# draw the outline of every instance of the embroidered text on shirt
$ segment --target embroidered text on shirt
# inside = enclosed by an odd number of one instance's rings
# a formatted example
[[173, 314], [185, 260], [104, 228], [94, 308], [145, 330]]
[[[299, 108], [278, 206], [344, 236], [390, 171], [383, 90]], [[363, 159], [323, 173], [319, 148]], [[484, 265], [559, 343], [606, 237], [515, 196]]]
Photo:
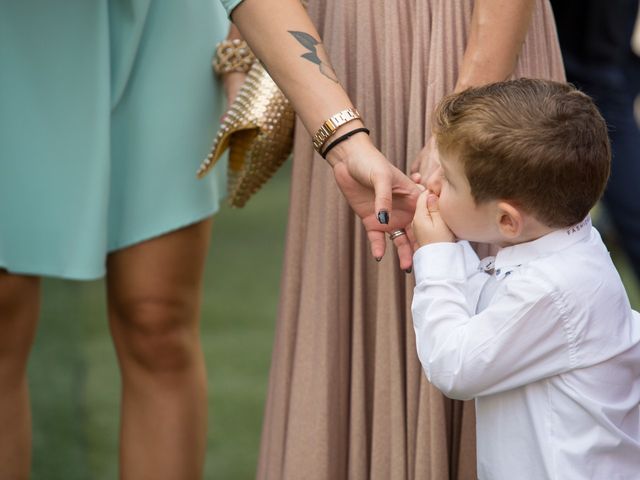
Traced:
[[578, 232], [591, 224], [590, 217], [587, 216], [583, 221], [567, 229], [566, 232], [567, 235], [571, 235]]

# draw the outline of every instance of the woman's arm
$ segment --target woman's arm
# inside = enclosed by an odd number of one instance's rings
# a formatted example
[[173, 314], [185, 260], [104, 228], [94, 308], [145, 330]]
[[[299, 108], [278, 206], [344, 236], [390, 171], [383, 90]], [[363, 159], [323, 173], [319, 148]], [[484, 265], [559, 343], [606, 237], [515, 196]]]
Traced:
[[[354, 106], [336, 77], [318, 33], [299, 0], [245, 0], [232, 11], [232, 19], [253, 51], [266, 67], [270, 75], [285, 93], [300, 117], [308, 132], [313, 135], [329, 117], [342, 110]], [[342, 128], [347, 131], [363, 125], [354, 122]]]
[[[508, 79], [513, 73], [525, 38], [528, 32], [536, 0], [475, 0], [468, 40], [454, 91], [458, 92], [467, 88]], [[435, 146], [431, 139], [412, 164], [411, 171], [420, 173], [420, 177], [413, 177], [418, 181], [426, 181], [433, 169], [437, 167], [438, 161]]]
[[[233, 71], [233, 72], [224, 73], [220, 76], [222, 81], [227, 99], [227, 107], [229, 107], [233, 102], [246, 78], [247, 74], [242, 72]], [[235, 25], [232, 22], [229, 27], [229, 31], [226, 40], [243, 40], [239, 31]]]
[[[325, 121], [338, 112], [354, 106], [339, 81], [331, 65], [319, 35], [299, 0], [245, 0], [232, 11], [232, 19], [253, 51], [291, 102], [307, 130], [312, 136]], [[395, 167], [375, 148], [366, 134], [360, 132], [332, 149], [326, 158], [333, 168], [338, 185], [353, 209], [362, 219], [370, 241], [373, 257], [383, 257], [386, 243], [384, 234], [405, 227], [411, 222], [419, 189], [413, 182]], [[400, 236], [394, 240], [402, 269], [410, 268], [412, 252], [406, 236]], [[328, 142], [346, 132], [362, 126], [361, 122], [356, 120], [342, 126], [329, 138]]]
[[527, 34], [536, 0], [476, 0], [472, 15], [470, 32], [455, 90], [460, 91], [470, 87], [506, 80], [512, 75], [525, 38]]

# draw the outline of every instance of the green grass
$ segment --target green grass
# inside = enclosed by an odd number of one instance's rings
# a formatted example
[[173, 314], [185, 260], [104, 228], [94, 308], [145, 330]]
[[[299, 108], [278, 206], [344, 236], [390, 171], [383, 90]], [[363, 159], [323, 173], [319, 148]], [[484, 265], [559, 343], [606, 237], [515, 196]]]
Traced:
[[[284, 168], [242, 209], [225, 208], [216, 216], [212, 245], [207, 262], [202, 327], [202, 338], [208, 373], [210, 419], [205, 479], [245, 480], [254, 477], [276, 314], [287, 210], [289, 168]], [[40, 325], [29, 368], [29, 374], [34, 416], [33, 480], [112, 480], [117, 478], [117, 456], [119, 376], [106, 322], [104, 282], [73, 282], [47, 279], [44, 283], [43, 308]]]
[[[208, 372], [210, 418], [206, 471], [206, 479], [243, 480], [254, 478], [276, 311], [288, 197], [288, 168], [283, 170], [242, 210], [223, 209], [216, 218], [212, 248], [207, 263], [202, 329], [202, 337]], [[103, 282], [71, 282], [47, 280], [44, 286], [43, 314], [29, 370], [34, 416], [34, 480], [112, 480], [117, 478], [117, 451], [119, 380], [115, 357], [106, 326]], [[634, 306], [640, 307], [640, 290], [623, 258], [616, 253], [616, 259]]]

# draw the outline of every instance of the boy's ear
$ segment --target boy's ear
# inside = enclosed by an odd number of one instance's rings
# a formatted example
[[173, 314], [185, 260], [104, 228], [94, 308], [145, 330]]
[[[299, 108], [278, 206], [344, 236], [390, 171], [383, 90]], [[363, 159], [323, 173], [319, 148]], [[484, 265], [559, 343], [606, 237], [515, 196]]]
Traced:
[[498, 227], [503, 236], [508, 239], [514, 239], [521, 235], [524, 228], [524, 218], [522, 213], [519, 208], [508, 202], [504, 201], [500, 201], [497, 205]]

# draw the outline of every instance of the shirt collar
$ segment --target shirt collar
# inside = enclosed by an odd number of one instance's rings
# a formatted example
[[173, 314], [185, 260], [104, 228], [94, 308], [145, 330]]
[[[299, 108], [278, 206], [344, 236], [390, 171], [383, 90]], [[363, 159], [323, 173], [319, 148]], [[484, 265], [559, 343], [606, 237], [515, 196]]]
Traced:
[[583, 221], [570, 227], [556, 230], [544, 236], [532, 241], [503, 248], [498, 252], [492, 265], [495, 269], [496, 276], [505, 276], [516, 268], [533, 260], [562, 250], [589, 237], [591, 233], [591, 219], [588, 215]]

